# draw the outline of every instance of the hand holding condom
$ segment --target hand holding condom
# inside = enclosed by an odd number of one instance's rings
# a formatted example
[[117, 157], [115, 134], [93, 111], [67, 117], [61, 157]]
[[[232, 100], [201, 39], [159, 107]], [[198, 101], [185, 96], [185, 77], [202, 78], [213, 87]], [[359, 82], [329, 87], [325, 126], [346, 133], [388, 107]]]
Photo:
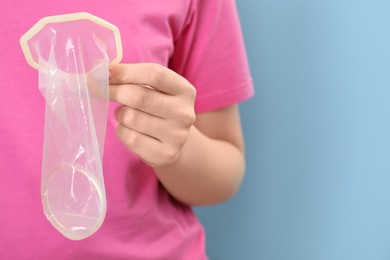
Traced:
[[186, 141], [195, 119], [194, 105], [196, 93], [195, 89], [186, 79], [175, 72], [167, 68], [157, 64], [149, 63], [139, 63], [137, 64], [114, 64], [110, 66], [111, 75], [110, 82], [110, 99], [123, 105], [117, 112], [117, 119], [119, 123], [117, 130], [117, 134], [120, 140], [131, 150], [137, 154], [148, 164], [153, 167], [161, 167], [169, 165], [173, 163], [177, 160]]

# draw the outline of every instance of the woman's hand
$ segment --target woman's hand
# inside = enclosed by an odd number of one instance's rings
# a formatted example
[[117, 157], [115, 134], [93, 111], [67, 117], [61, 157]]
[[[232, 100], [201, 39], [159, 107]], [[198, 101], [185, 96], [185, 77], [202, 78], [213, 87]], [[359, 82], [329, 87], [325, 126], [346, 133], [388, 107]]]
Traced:
[[119, 123], [116, 133], [120, 140], [132, 151], [141, 157], [140, 158], [152, 167], [160, 167], [172, 164], [179, 158], [183, 145], [185, 144], [191, 128], [195, 121], [194, 105], [196, 94], [195, 88], [184, 78], [173, 71], [167, 68], [157, 64], [147, 63], [141, 63], [137, 64], [119, 64], [110, 66], [110, 99], [123, 105], [115, 114]]
[[143, 63], [139, 64], [122, 64], [110, 66], [110, 99], [123, 105], [117, 111], [116, 115], [119, 122], [117, 129], [117, 135], [122, 142], [148, 164], [154, 168], [157, 177], [168, 192], [175, 198], [183, 203], [191, 205], [209, 205], [223, 201], [232, 196], [238, 189], [244, 174], [245, 164], [243, 152], [243, 143], [238, 110], [237, 106], [231, 106], [215, 111], [199, 114], [195, 122], [194, 104], [196, 93], [195, 89], [186, 79], [169, 69], [156, 64]]

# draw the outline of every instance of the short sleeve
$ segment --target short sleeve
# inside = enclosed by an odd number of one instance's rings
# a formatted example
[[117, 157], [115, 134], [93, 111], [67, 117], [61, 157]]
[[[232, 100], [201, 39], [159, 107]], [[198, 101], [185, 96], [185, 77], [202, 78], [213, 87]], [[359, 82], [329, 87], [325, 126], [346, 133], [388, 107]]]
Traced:
[[194, 0], [187, 15], [187, 23], [180, 34], [175, 41], [175, 50], [170, 61], [170, 68], [183, 76], [193, 84], [197, 90], [197, 97], [195, 105], [195, 109], [197, 113], [207, 112], [238, 103], [249, 98], [254, 94], [254, 90], [247, 59], [239, 18], [234, 0]]

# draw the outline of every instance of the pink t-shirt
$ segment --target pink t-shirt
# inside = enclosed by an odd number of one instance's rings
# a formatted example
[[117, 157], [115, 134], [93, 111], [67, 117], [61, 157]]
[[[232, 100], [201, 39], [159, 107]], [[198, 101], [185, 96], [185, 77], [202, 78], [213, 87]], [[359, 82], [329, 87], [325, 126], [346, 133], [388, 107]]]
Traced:
[[44, 113], [45, 102], [38, 89], [38, 72], [27, 65], [19, 45], [19, 38], [42, 17], [84, 11], [100, 17], [116, 25], [121, 31], [124, 52], [123, 63], [153, 62], [168, 66], [187, 78], [197, 89], [196, 112], [201, 113], [220, 108], [245, 100], [253, 94], [253, 90], [234, 0], [140, 0], [72, 0], [60, 1], [38, 0], [31, 1], [19, 0], [0, 0], [0, 80], [1, 84], [0, 103], [0, 259], [192, 259], [206, 259], [204, 230], [191, 209], [174, 200], [159, 183], [152, 169], [124, 147], [115, 136], [115, 123], [113, 113], [115, 104], [111, 104], [103, 162], [108, 207], [105, 221], [97, 233], [82, 241], [71, 241], [61, 235], [46, 219], [43, 213], [40, 195], [41, 166], [43, 143]]

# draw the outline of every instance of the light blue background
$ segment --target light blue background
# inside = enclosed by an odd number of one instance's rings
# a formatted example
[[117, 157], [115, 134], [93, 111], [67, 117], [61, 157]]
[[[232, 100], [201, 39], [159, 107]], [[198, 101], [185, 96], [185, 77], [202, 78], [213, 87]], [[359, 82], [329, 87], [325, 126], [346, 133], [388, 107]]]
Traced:
[[256, 97], [241, 105], [242, 119], [246, 139], [247, 159], [247, 175], [239, 194], [229, 202], [213, 207], [198, 208], [197, 213], [205, 226], [207, 234], [207, 248], [210, 259], [225, 260], [390, 260], [390, 0], [252, 0], [237, 0], [247, 47], [247, 51], [256, 88]]

